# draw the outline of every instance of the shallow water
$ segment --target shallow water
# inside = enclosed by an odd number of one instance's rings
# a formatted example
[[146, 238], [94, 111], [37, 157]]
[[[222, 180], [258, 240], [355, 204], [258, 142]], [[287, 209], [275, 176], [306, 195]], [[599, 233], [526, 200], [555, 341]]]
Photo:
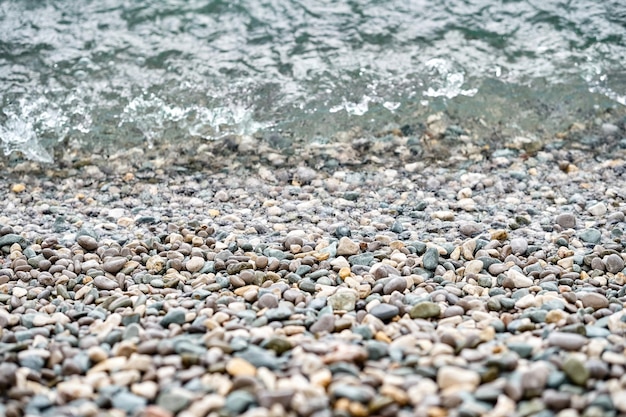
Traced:
[[469, 0], [315, 1], [122, 1], [14, 1], [0, 2], [0, 145], [6, 155], [17, 150], [30, 159], [50, 162], [53, 146], [93, 148], [185, 140], [199, 137], [211, 140], [234, 134], [277, 135], [327, 141], [335, 132], [357, 126], [367, 134], [424, 120], [427, 115], [442, 111], [457, 119], [477, 119], [482, 125], [505, 127], [509, 135], [549, 135], [578, 120], [610, 108], [623, 110], [626, 104], [626, 2], [620, 1]]

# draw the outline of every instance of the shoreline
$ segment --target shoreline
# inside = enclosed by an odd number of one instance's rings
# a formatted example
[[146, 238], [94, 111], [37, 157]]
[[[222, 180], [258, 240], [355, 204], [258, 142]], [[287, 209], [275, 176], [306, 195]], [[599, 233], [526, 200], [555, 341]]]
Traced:
[[626, 413], [624, 284], [626, 159], [618, 137], [594, 155], [586, 148], [554, 147], [506, 149], [485, 155], [479, 150], [457, 159], [437, 162], [406, 151], [406, 137], [391, 135], [390, 141], [364, 143], [354, 136], [326, 145], [309, 145], [305, 154], [289, 155], [265, 144], [253, 142], [172, 145], [150, 150], [138, 149], [104, 158], [66, 154], [57, 167], [33, 169], [33, 163], [14, 164], [0, 182], [0, 197], [5, 203], [0, 218], [0, 392], [5, 392], [0, 409], [6, 415], [281, 416], [364, 416], [368, 415], [481, 416], [537, 415], [548, 416], [612, 416]]

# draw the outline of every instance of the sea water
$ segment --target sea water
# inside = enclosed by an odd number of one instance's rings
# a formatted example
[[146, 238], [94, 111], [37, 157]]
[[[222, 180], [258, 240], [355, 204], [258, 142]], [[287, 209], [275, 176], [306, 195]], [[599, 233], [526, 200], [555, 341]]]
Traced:
[[626, 2], [622, 0], [256, 0], [97, 0], [6, 0], [0, 2], [0, 146], [5, 156], [15, 151], [32, 160], [52, 163], [51, 150], [71, 146], [87, 149], [108, 147], [149, 146], [165, 141], [218, 140], [229, 135], [251, 135], [260, 140], [270, 134], [313, 141], [329, 141], [337, 131], [358, 127], [364, 136], [414, 123], [441, 111], [454, 120], [479, 120], [482, 126], [504, 128], [508, 135], [551, 135], [570, 124], [603, 111], [623, 110], [626, 105]]

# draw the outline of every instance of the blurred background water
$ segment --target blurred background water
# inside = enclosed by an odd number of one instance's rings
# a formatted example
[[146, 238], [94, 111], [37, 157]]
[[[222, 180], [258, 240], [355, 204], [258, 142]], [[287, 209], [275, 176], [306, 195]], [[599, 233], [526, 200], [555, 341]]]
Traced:
[[475, 119], [485, 126], [505, 126], [511, 133], [550, 135], [595, 112], [626, 107], [626, 3], [622, 0], [314, 0], [143, 0], [6, 0], [0, 2], [0, 147], [5, 155], [18, 151], [30, 159], [51, 163], [53, 147], [152, 146], [160, 141], [217, 140], [229, 135], [282, 135], [310, 140], [327, 140], [337, 131], [358, 127], [366, 134], [405, 125], [441, 110], [456, 119]]

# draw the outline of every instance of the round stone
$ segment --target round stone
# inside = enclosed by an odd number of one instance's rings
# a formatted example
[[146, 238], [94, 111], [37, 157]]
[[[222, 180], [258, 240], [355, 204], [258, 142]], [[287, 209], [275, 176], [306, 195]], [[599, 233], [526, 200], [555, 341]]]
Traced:
[[205, 264], [205, 260], [202, 257], [198, 256], [193, 256], [186, 262], [185, 266], [186, 270], [192, 273], [198, 272], [199, 271], [203, 268]]
[[610, 254], [604, 258], [604, 264], [608, 272], [616, 274], [616, 273], [621, 272], [624, 268], [624, 262], [623, 258], [619, 255], [615, 254]]
[[79, 245], [84, 249], [88, 251], [93, 251], [97, 249], [98, 247], [98, 243], [96, 239], [90, 236], [86, 235], [79, 235], [76, 240]]
[[382, 303], [375, 306], [370, 310], [370, 314], [380, 319], [380, 320], [387, 321], [395, 317], [399, 314], [399, 308], [393, 304]]

